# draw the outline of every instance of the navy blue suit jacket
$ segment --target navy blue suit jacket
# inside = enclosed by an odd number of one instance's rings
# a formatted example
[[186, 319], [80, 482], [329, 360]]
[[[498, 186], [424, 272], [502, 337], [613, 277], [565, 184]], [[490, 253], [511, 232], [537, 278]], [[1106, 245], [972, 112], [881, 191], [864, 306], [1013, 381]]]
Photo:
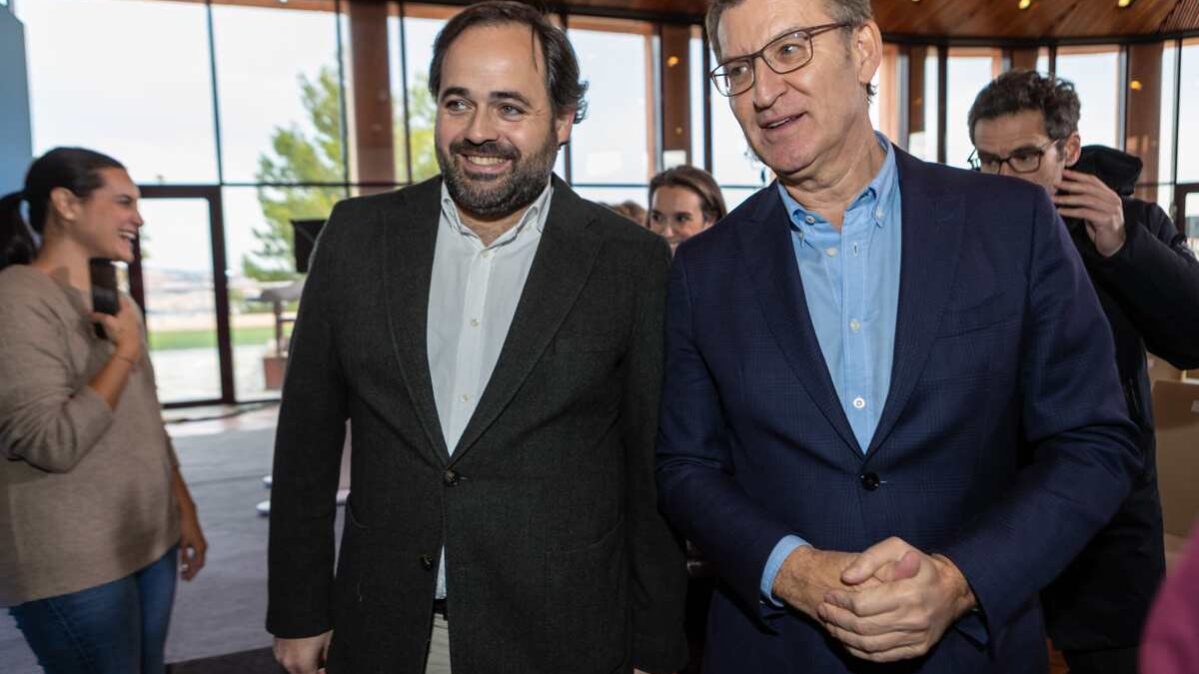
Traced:
[[[840, 672], [1046, 672], [1045, 634], [1037, 595], [1116, 511], [1140, 463], [1116, 372], [1111, 334], [1076, 251], [1044, 190], [1028, 183], [928, 164], [897, 151], [903, 209], [902, 268], [891, 388], [875, 435], [866, 451], [858, 445], [842, 410], [810, 321], [784, 208], [774, 185], [757, 193], [716, 226], [681, 246], [674, 262], [667, 309], [665, 382], [658, 454], [660, 502], [668, 518], [715, 564], [724, 584], [712, 601], [705, 664], [707, 673]], [[983, 629], [950, 629], [931, 653], [917, 660], [878, 667], [850, 656], [815, 623], [795, 611], [776, 611], [760, 602], [759, 585], [766, 559], [780, 538], [792, 532], [825, 550], [860, 551], [892, 535], [953, 560], [977, 596]]]

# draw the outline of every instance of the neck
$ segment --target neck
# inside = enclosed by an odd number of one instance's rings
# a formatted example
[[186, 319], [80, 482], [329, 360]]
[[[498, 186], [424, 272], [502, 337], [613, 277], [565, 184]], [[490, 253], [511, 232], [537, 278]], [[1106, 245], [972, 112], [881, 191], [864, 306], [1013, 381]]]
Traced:
[[485, 246], [489, 246], [496, 240], [516, 225], [527, 210], [527, 206], [512, 213], [492, 219], [478, 217], [465, 211], [461, 207], [457, 207], [460, 220], [467, 227], [477, 235]]
[[780, 180], [790, 195], [807, 210], [816, 213], [828, 221], [839, 231], [843, 223], [844, 213], [853, 201], [877, 174], [886, 158], [886, 151], [879, 143], [868, 120], [864, 119], [852, 128], [848, 139], [837, 148], [838, 154], [830, 159], [813, 166], [812, 172], [808, 175], [779, 176]]
[[30, 266], [52, 277], [61, 282], [79, 289], [88, 294], [91, 290], [91, 281], [89, 267], [89, 256], [76, 245], [59, 237], [50, 236], [44, 239], [43, 244]]

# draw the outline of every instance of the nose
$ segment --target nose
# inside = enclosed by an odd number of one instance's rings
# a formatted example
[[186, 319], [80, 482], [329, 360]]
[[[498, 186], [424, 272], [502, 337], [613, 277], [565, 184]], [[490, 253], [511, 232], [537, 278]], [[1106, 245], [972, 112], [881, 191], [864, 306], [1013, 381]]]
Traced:
[[476, 109], [469, 125], [466, 130], [466, 139], [475, 144], [480, 144], [497, 139], [495, 126], [492, 122], [491, 116], [486, 109]]
[[755, 108], [759, 110], [768, 109], [782, 93], [784, 88], [783, 76], [779, 75], [772, 70], [761, 58], [754, 59], [754, 82], [751, 90]]
[[133, 221], [136, 227], [140, 228], [144, 226], [144, 220], [140, 212], [140, 209], [135, 208], [134, 213], [134, 217]]

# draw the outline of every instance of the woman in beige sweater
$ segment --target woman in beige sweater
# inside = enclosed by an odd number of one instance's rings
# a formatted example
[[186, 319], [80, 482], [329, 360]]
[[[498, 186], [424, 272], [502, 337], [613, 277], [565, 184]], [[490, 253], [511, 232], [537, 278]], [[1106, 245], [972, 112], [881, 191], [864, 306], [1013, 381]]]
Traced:
[[[194, 577], [204, 563], [206, 543], [162, 421], [140, 313], [124, 295], [116, 316], [92, 313], [89, 258], [132, 261], [134, 240], [142, 221], [137, 208], [138, 190], [123, 167], [110, 157], [84, 149], [59, 147], [32, 163], [23, 191], [0, 199], [0, 606], [7, 606], [44, 669], [51, 674], [161, 674], [177, 564], [185, 581]], [[29, 225], [20, 214], [21, 202], [29, 204]]]

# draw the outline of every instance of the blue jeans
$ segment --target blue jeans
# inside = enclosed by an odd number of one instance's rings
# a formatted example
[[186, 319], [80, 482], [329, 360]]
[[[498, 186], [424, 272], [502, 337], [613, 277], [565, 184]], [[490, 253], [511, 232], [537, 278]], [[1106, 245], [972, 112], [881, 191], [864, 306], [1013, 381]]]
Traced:
[[165, 644], [176, 584], [177, 548], [172, 547], [164, 556], [152, 564], [126, 577], [105, 584], [64, 595], [31, 601], [11, 608], [10, 612], [46, 674], [165, 674]]

